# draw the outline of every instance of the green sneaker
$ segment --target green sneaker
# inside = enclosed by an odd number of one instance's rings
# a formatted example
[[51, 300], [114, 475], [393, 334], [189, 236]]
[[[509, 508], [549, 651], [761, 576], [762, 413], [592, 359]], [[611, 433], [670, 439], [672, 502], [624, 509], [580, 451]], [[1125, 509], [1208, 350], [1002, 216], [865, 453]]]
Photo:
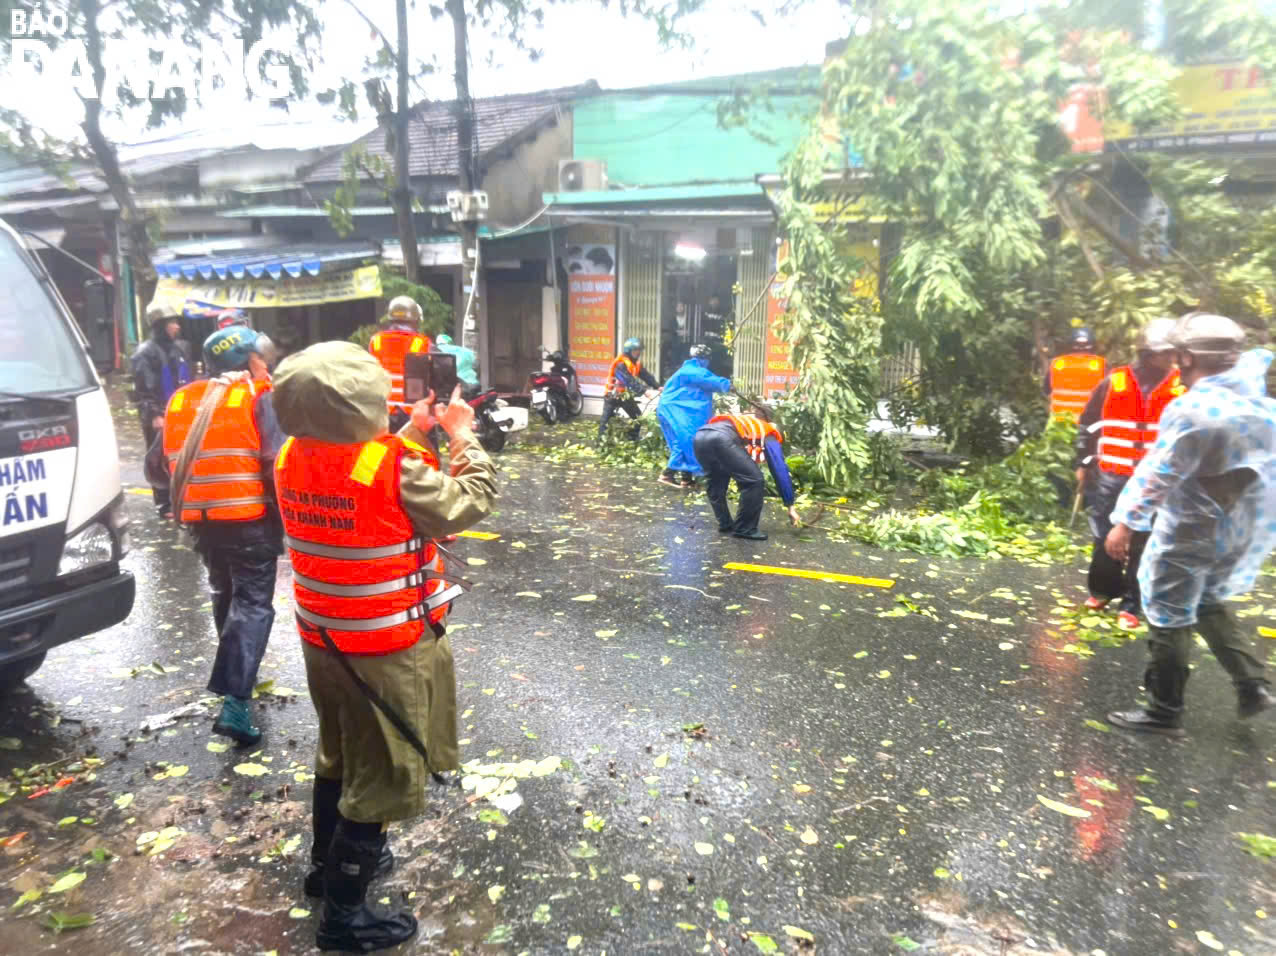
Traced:
[[261, 732], [252, 722], [248, 700], [227, 696], [223, 698], [222, 709], [212, 728], [214, 734], [230, 737], [243, 746], [249, 746], [258, 743], [262, 736]]

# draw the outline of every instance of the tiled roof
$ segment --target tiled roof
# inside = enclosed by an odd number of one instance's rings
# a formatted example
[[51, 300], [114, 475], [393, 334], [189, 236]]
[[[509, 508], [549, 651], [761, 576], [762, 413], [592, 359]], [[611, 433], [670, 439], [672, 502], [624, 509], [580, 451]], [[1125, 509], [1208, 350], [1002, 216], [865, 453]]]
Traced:
[[[475, 106], [478, 152], [480, 156], [535, 123], [554, 115], [558, 109], [584, 97], [596, 95], [600, 87], [593, 81], [581, 85], [528, 93], [476, 99]], [[424, 102], [414, 107], [409, 127], [410, 157], [410, 176], [454, 176], [458, 174], [456, 126], [453, 101]], [[393, 160], [386, 150], [385, 128], [380, 128], [322, 158], [305, 173], [305, 182], [333, 182], [341, 179], [343, 155], [353, 146], [361, 146], [371, 155]]]

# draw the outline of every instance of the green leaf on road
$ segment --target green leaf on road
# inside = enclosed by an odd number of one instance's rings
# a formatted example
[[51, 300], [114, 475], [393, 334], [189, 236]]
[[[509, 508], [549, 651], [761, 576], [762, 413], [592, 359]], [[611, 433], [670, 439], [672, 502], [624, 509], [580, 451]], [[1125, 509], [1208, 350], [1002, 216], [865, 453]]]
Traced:
[[713, 908], [715, 913], [719, 920], [726, 921], [730, 921], [730, 916], [729, 905], [723, 897], [717, 897], [713, 903]]
[[269, 773], [269, 769], [257, 763], [247, 762], [236, 764], [233, 769], [235, 773], [246, 776], [255, 777]]
[[757, 932], [750, 932], [748, 936], [750, 940], [761, 953], [768, 954], [774, 954], [780, 952], [779, 947], [773, 938], [766, 934]]
[[80, 885], [86, 879], [86, 873], [75, 871], [64, 875], [56, 881], [48, 890], [49, 893], [60, 893], [68, 891]]
[[55, 911], [46, 915], [41, 925], [57, 934], [66, 931], [84, 928], [93, 924], [95, 917], [91, 914], [71, 914], [59, 911]]
[[891, 939], [893, 943], [901, 949], [907, 952], [917, 951], [921, 946], [909, 937], [904, 935], [892, 935]]
[[1238, 838], [1246, 845], [1246, 851], [1256, 857], [1268, 859], [1276, 858], [1276, 838], [1258, 833], [1237, 833]]
[[126, 809], [131, 806], [134, 800], [134, 794], [130, 792], [122, 794], [115, 799], [114, 805], [121, 810]]
[[1163, 808], [1151, 805], [1145, 805], [1140, 809], [1153, 815], [1156, 820], [1163, 822], [1169, 819], [1171, 815], [1169, 811]]
[[698, 841], [694, 843], [694, 849], [699, 855], [706, 856], [712, 855], [714, 851], [714, 846], [706, 842]]
[[1040, 803], [1048, 808], [1065, 815], [1080, 818], [1088, 818], [1092, 815], [1090, 811], [1051, 799], [1039, 794], [1037, 798]]
[[798, 927], [786, 924], [782, 927], [786, 934], [793, 938], [813, 943], [815, 942], [815, 937], [809, 932]]
[[551, 907], [546, 903], [540, 903], [534, 910], [531, 918], [534, 923], [541, 924], [548, 924], [551, 919]]
[[1106, 733], [1111, 732], [1111, 726], [1101, 721], [1094, 719], [1086, 719], [1083, 724], [1091, 729]]

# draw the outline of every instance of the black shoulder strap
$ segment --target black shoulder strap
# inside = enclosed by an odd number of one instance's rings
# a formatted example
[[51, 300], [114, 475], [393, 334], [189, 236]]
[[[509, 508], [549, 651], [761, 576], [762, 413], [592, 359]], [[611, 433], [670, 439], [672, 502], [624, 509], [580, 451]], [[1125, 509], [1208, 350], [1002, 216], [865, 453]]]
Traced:
[[[325, 627], [319, 625], [318, 632], [326, 647], [353, 682], [375, 707], [387, 718], [400, 734], [418, 753], [426, 763], [427, 770], [429, 770], [429, 759], [426, 747], [414, 730], [353, 668], [344, 653], [338, 648]], [[307, 623], [299, 619], [299, 623], [304, 627], [310, 627]]]

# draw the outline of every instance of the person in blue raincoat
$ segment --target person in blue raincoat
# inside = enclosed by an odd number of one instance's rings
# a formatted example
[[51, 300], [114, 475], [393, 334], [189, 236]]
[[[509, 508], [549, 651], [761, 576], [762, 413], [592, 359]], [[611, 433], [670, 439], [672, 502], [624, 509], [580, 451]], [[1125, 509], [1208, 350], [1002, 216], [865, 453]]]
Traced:
[[695, 486], [695, 478], [704, 471], [694, 455], [693, 443], [696, 431], [708, 422], [713, 412], [712, 394], [727, 392], [731, 386], [730, 380], [712, 373], [708, 367], [711, 355], [710, 347], [701, 344], [691, 348], [690, 356], [666, 383], [657, 406], [657, 417], [671, 454], [667, 465], [658, 480], [665, 484], [690, 488]]
[[1201, 633], [1214, 656], [1231, 677], [1238, 695], [1238, 716], [1244, 719], [1276, 706], [1263, 666], [1224, 600], [1249, 590], [1276, 543], [1276, 401], [1266, 396], [1266, 374], [1274, 354], [1261, 348], [1242, 353], [1245, 332], [1232, 319], [1196, 312], [1180, 319], [1171, 336], [1186, 393], [1169, 403], [1162, 416], [1156, 444], [1139, 465], [1118, 499], [1111, 518], [1114, 525], [1105, 542], [1108, 553], [1119, 562], [1127, 557], [1134, 532], [1151, 531], [1138, 579], [1149, 628], [1149, 659], [1144, 676], [1147, 707], [1109, 713], [1108, 720], [1125, 729], [1181, 736], [1193, 627]]

